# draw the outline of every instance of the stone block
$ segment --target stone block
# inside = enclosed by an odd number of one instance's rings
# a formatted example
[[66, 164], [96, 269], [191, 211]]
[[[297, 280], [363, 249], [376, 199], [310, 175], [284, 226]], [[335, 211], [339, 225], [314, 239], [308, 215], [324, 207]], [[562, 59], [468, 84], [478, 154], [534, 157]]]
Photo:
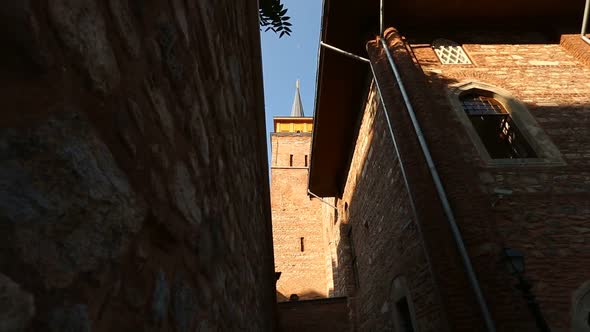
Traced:
[[7, 332], [16, 332], [25, 331], [28, 327], [35, 313], [35, 307], [34, 298], [31, 294], [24, 290], [16, 283], [6, 276], [0, 273], [0, 331]]

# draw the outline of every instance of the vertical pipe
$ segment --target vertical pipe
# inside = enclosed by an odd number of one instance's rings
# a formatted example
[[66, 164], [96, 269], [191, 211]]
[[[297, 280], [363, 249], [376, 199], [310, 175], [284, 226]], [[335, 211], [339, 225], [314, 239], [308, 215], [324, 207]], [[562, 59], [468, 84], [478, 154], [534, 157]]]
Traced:
[[586, 43], [590, 44], [590, 40], [586, 35], [587, 28], [589, 16], [590, 16], [590, 0], [586, 0], [585, 6], [581, 31], [581, 37]]
[[385, 52], [391, 69], [394, 75], [403, 98], [407, 111], [409, 115], [422, 151], [429, 169], [439, 198], [451, 229], [453, 237], [457, 246], [471, 286], [474, 292], [483, 317], [486, 327], [489, 332], [495, 332], [496, 330], [490, 313], [466, 249], [445, 191], [420, 126], [418, 122], [410, 100], [398, 70], [384, 38], [380, 38], [383, 47]]
[[[371, 70], [381, 105], [388, 127], [390, 136], [393, 144], [396, 157], [399, 165], [400, 171], [408, 197], [411, 211], [421, 237], [423, 238], [421, 226], [418, 222], [418, 215], [413, 194], [406, 174], [406, 169], [398, 148], [397, 141], [394, 134], [393, 129], [387, 108], [383, 98], [382, 92], [372, 63], [370, 63]], [[426, 245], [422, 245], [430, 273], [433, 277], [435, 275], [431, 263], [430, 256], [428, 255]], [[440, 297], [440, 293], [436, 295]]]
[[401, 173], [409, 200], [411, 211], [417, 223], [418, 220], [418, 216], [412, 192], [406, 175], [406, 171], [400, 154], [396, 138], [395, 137], [387, 109], [383, 98], [381, 89], [379, 83], [375, 74], [375, 71], [372, 63], [370, 63], [370, 67], [372, 72], [374, 81], [376, 86], [380, 101], [389, 131], [389, 133], [393, 143], [395, 152], [400, 168], [400, 173]]
[[380, 0], [380, 13], [379, 17], [380, 19], [379, 34], [382, 38], [383, 37], [384, 29], [384, 23], [383, 21], [384, 17], [383, 8], [384, 10], [384, 6], [383, 4], [384, 0]]
[[585, 36], [587, 27], [588, 19], [588, 17], [590, 13], [590, 0], [586, 0], [584, 12], [583, 16], [583, 20], [582, 24], [581, 33], [579, 33], [583, 36]]

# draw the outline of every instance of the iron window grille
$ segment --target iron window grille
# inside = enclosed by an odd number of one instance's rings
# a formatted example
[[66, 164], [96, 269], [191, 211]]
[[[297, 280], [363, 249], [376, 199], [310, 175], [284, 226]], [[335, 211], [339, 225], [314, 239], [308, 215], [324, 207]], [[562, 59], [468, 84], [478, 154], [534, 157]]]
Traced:
[[477, 94], [467, 94], [460, 97], [463, 109], [467, 115], [492, 159], [537, 158], [537, 155], [521, 133], [509, 114], [501, 103], [494, 98]]
[[445, 39], [438, 39], [432, 42], [432, 46], [441, 63], [444, 64], [471, 64], [470, 60], [460, 45], [452, 41]]

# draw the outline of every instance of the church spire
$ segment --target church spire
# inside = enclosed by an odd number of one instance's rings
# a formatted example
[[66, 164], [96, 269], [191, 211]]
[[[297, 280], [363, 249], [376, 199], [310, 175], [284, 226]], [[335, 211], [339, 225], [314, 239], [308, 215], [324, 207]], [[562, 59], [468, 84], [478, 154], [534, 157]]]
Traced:
[[304, 117], [303, 107], [302, 104], [300, 94], [300, 83], [298, 79], [296, 82], [296, 91], [293, 104], [291, 113], [291, 117]]

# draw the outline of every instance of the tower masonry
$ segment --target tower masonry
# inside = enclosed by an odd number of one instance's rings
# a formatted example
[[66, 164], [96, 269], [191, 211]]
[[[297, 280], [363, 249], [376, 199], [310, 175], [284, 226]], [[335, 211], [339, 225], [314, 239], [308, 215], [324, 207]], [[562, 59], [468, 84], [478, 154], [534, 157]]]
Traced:
[[315, 198], [310, 198], [307, 191], [308, 175], [312, 134], [313, 118], [304, 116], [299, 90], [299, 81], [297, 87], [290, 117], [274, 117], [274, 131], [271, 135], [272, 152], [271, 169], [271, 198], [273, 225], [273, 235], [275, 262], [275, 271], [282, 273], [277, 283], [278, 301], [287, 301], [294, 293], [300, 300], [327, 297], [331, 291], [331, 264], [324, 239], [322, 224], [322, 202]]

